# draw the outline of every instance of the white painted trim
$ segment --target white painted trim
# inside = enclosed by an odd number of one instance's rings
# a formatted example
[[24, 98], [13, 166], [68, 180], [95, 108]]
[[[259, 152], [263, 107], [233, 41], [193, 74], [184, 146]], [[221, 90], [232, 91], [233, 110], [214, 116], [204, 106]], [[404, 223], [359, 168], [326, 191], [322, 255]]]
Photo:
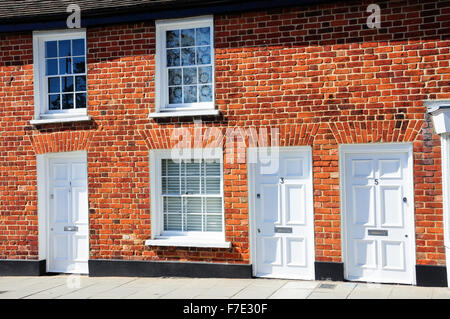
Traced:
[[205, 109], [203, 110], [197, 110], [179, 111], [171, 112], [165, 111], [150, 113], [148, 117], [151, 118], [159, 118], [172, 117], [193, 116], [216, 116], [220, 114], [220, 111], [215, 109]]
[[[215, 59], [214, 36], [214, 18], [211, 14], [207, 16], [202, 16], [177, 19], [170, 19], [158, 20], [155, 22], [156, 32], [155, 77], [155, 113], [157, 113], [165, 111], [170, 113], [178, 111], [183, 112], [186, 110], [203, 109], [203, 110], [207, 109], [214, 110], [215, 102]], [[164, 84], [167, 83], [165, 64], [166, 66], [165, 41], [166, 37], [165, 32], [170, 29], [185, 28], [191, 28], [205, 27], [211, 27], [211, 63], [213, 76], [212, 80], [213, 100], [212, 102], [199, 102], [191, 105], [193, 106], [179, 105], [183, 107], [167, 107], [168, 97], [168, 87]], [[149, 116], [153, 118], [157, 116]]]
[[188, 247], [211, 248], [231, 248], [231, 242], [205, 240], [189, 238], [190, 239], [179, 238], [179, 239], [172, 237], [167, 238], [159, 237], [158, 239], [152, 240], [146, 240], [144, 245], [155, 246], [169, 246]]
[[[251, 163], [249, 159], [258, 158], [257, 153], [259, 149], [263, 149], [265, 148], [251, 147], [247, 147], [247, 154], [248, 197], [249, 213], [249, 239], [250, 263], [252, 266], [252, 275], [255, 276], [258, 274], [257, 263], [256, 229], [257, 228], [256, 221], [256, 205], [255, 200], [256, 196], [255, 187], [257, 163]], [[310, 207], [308, 207], [312, 213], [312, 219], [310, 227], [312, 227], [313, 238], [312, 238], [314, 249], [309, 253], [308, 258], [310, 258], [313, 263], [315, 262], [315, 233], [314, 229], [315, 225], [314, 212], [314, 192], [312, 146], [288, 146], [284, 147], [279, 147], [279, 153], [288, 151], [297, 152], [308, 152], [309, 169], [310, 167], [308, 181], [312, 185]], [[315, 277], [315, 268], [313, 268], [313, 277]], [[261, 277], [273, 278], [271, 276], [258, 276]]]
[[76, 122], [80, 122], [89, 121], [92, 119], [91, 116], [77, 116], [75, 117], [64, 117], [52, 118], [35, 120], [31, 120], [30, 123], [32, 125], [39, 125], [46, 124], [59, 123]]
[[339, 145], [339, 163], [340, 185], [340, 204], [341, 226], [341, 245], [342, 259], [344, 266], [344, 278], [349, 278], [347, 266], [348, 254], [347, 255], [348, 250], [346, 219], [347, 214], [346, 211], [345, 191], [346, 193], [345, 176], [345, 170], [346, 156], [350, 154], [359, 153], [399, 153], [404, 152], [408, 153], [408, 173], [409, 185], [407, 198], [411, 198], [410, 209], [410, 215], [408, 235], [411, 241], [410, 261], [412, 269], [412, 280], [411, 284], [416, 285], [416, 273], [415, 269], [416, 261], [416, 250], [415, 213], [414, 190], [414, 183], [413, 172], [414, 168], [413, 157], [413, 145], [410, 143], [373, 143], [371, 144], [345, 144]]
[[441, 134], [441, 147], [442, 169], [443, 196], [443, 213], [444, 235], [444, 241], [446, 260], [447, 273], [447, 277], [448, 287], [450, 287], [450, 179], [450, 134]]
[[[229, 248], [223, 246], [231, 244], [225, 241], [225, 221], [223, 163], [223, 150], [220, 148], [193, 148], [189, 149], [158, 149], [149, 151], [150, 167], [150, 189], [151, 211], [150, 220], [151, 218], [151, 238], [145, 242], [152, 243], [152, 245], [169, 246], [200, 247], [208, 247]], [[190, 159], [216, 159], [220, 161], [221, 181], [221, 191], [220, 196], [222, 200], [222, 218], [223, 232], [163, 232], [163, 224], [162, 213], [163, 211], [159, 194], [161, 194], [161, 182], [160, 184], [161, 169], [159, 163], [163, 158]], [[179, 156], [172, 152], [186, 152]], [[204, 246], [209, 244], [208, 243], [215, 246]]]
[[[34, 120], [29, 123], [36, 126], [39, 123], [30, 123], [43, 120], [42, 116], [51, 116], [47, 111], [47, 103], [45, 102], [47, 97], [45, 81], [41, 80], [45, 78], [44, 72], [45, 68], [43, 68], [45, 57], [45, 48], [44, 44], [45, 40], [58, 40], [80, 38], [85, 38], [86, 62], [87, 62], [87, 52], [86, 29], [82, 28], [78, 29], [53, 30], [49, 31], [33, 31], [33, 52], [34, 84]], [[87, 115], [88, 104], [85, 109], [80, 109], [68, 110], [65, 112], [57, 113], [58, 116], [66, 116], [68, 117], [76, 115]], [[86, 64], [86, 79], [87, 77], [87, 63]], [[88, 91], [86, 87], [86, 95]], [[85, 103], [89, 103], [87, 99]], [[86, 80], [86, 85], [87, 87], [87, 78]], [[42, 122], [41, 124], [46, 124]]]
[[[37, 154], [37, 180], [38, 210], [38, 252], [40, 260], [47, 260], [46, 265], [46, 271], [49, 272], [49, 263], [48, 259], [49, 255], [50, 240], [49, 225], [49, 214], [50, 182], [49, 184], [50, 176], [49, 168], [51, 159], [64, 158], [82, 158], [87, 164], [87, 151], [75, 151], [73, 152], [65, 152], [55, 153]], [[88, 179], [88, 169], [86, 164], [86, 176]], [[87, 186], [87, 193], [89, 199], [89, 191]], [[88, 216], [88, 225], [89, 223], [89, 214]]]

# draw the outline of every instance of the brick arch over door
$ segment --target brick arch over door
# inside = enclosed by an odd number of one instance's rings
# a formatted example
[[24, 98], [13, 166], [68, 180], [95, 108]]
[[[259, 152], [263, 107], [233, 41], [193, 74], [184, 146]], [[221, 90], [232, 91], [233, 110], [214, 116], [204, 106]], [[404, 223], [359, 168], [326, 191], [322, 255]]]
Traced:
[[29, 136], [32, 146], [36, 154], [52, 153], [57, 152], [69, 152], [74, 151], [87, 150], [91, 141], [94, 137], [95, 131], [68, 131], [64, 132], [44, 133], [41, 134]]

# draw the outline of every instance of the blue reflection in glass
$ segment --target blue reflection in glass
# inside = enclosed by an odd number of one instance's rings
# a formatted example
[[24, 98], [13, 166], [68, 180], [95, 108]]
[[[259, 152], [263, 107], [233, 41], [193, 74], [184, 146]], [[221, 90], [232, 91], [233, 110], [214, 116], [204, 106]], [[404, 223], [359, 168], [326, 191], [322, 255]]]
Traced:
[[63, 94], [62, 97], [62, 109], [73, 109], [74, 105], [73, 96], [73, 94]]
[[211, 62], [211, 57], [210, 46], [205, 46], [207, 47], [198, 47], [197, 50], [197, 64], [210, 64]]
[[55, 77], [53, 78], [48, 78], [48, 93], [59, 93], [60, 91], [60, 79], [59, 77]]
[[209, 67], [200, 67], [198, 68], [199, 78], [199, 83], [212, 83], [212, 67], [208, 66]]
[[63, 41], [59, 41], [59, 57], [66, 57], [71, 56], [71, 41], [69, 40], [61, 40]]
[[179, 47], [180, 43], [179, 36], [179, 32], [178, 30], [174, 30], [172, 31], [166, 31], [166, 47], [169, 48]]
[[203, 85], [201, 86], [200, 87], [200, 97], [199, 95], [200, 102], [208, 102], [212, 101], [212, 86], [208, 85]]
[[72, 40], [72, 50], [73, 56], [78, 56], [85, 55], [85, 40], [83, 39], [75, 39], [77, 40]]
[[49, 110], [59, 110], [60, 108], [60, 95], [58, 94], [52, 94], [54, 95], [49, 95]]
[[181, 45], [182, 47], [193, 46], [195, 45], [195, 29], [185, 29], [181, 31]]
[[181, 50], [181, 56], [182, 64], [183, 66], [190, 65], [195, 65], [195, 52], [194, 48], [184, 48], [182, 49]]
[[182, 73], [181, 69], [169, 69], [169, 85], [180, 85], [182, 81], [181, 82], [182, 77]]
[[86, 91], [86, 76], [76, 76], [75, 82], [76, 90], [77, 91]]
[[58, 73], [58, 60], [56, 59], [47, 59], [46, 62], [46, 75], [57, 75]]
[[72, 72], [71, 62], [71, 58], [60, 58], [59, 61], [59, 74], [71, 74]]
[[73, 58], [73, 73], [85, 73], [85, 58], [83, 57], [75, 57], [77, 58]]
[[180, 64], [180, 53], [179, 49], [168, 49], [167, 52], [167, 66], [179, 66]]
[[184, 85], [195, 84], [197, 83], [197, 70], [194, 66], [194, 68], [184, 68], [183, 71], [183, 83]]
[[65, 92], [73, 92], [73, 77], [63, 77], [61, 78], [62, 86], [62, 91]]
[[210, 28], [208, 27], [204, 27], [206, 28], [197, 28], [196, 31], [196, 44], [197, 46], [202, 45], [209, 45], [210, 43]]
[[49, 41], [45, 42], [45, 56], [46, 58], [57, 57], [57, 41]]
[[86, 93], [76, 93], [76, 108], [86, 108]]
[[169, 87], [169, 104], [177, 104], [182, 103], [182, 88], [180, 87]]
[[193, 103], [197, 102], [197, 86], [185, 86], [184, 88], [183, 86], [184, 99], [184, 103]]

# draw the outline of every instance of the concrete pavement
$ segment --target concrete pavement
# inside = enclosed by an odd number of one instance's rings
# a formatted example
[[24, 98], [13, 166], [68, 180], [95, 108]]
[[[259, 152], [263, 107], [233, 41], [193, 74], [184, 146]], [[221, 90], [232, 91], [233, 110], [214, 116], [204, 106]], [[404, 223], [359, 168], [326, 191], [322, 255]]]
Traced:
[[398, 285], [345, 282], [310, 281], [270, 279], [233, 279], [211, 278], [146, 278], [124, 277], [93, 277], [73, 275], [52, 275], [54, 276], [31, 277], [0, 277], [0, 299], [406, 299], [450, 299], [450, 288], [434, 288]]

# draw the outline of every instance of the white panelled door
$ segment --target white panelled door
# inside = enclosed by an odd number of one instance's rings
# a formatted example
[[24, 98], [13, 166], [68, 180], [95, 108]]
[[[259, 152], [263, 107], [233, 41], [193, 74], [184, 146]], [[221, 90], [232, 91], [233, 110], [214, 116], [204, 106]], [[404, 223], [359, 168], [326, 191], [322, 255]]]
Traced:
[[343, 194], [345, 198], [346, 258], [346, 275], [348, 280], [375, 282], [414, 284], [414, 247], [412, 161], [408, 152], [389, 152], [377, 150], [377, 145], [372, 145], [368, 153], [348, 153], [344, 155], [345, 175]]
[[311, 155], [310, 146], [300, 148], [280, 148], [278, 170], [268, 172], [262, 164], [255, 164], [255, 176], [254, 180], [255, 198], [254, 212], [255, 220], [255, 228], [253, 232], [256, 236], [256, 254], [255, 275], [261, 277], [287, 278], [294, 279], [314, 279], [314, 233]]
[[88, 274], [89, 246], [88, 206], [87, 183], [87, 164], [85, 158], [78, 157], [74, 158], [64, 158], [54, 158], [49, 160], [49, 174], [50, 178], [49, 187], [50, 195], [49, 208], [49, 260], [48, 272], [74, 273]]

